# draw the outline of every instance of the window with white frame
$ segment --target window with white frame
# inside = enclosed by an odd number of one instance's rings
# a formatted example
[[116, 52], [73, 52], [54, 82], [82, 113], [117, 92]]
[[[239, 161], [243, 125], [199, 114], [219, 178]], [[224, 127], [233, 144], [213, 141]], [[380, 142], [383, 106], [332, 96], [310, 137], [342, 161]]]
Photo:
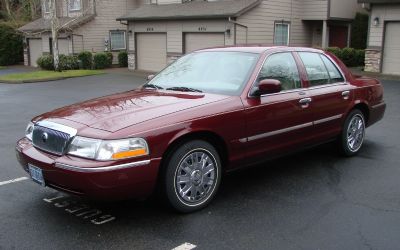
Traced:
[[72, 11], [77, 11], [81, 10], [81, 0], [69, 0], [69, 10]]
[[43, 3], [44, 12], [46, 13], [50, 13], [50, 0], [44, 0]]
[[121, 50], [126, 49], [126, 39], [125, 35], [126, 35], [125, 31], [120, 31], [116, 30], [118, 31], [110, 31], [110, 36], [111, 50], [115, 51], [116, 50]]
[[290, 25], [289, 23], [277, 22], [275, 23], [274, 36], [274, 45], [289, 45], [289, 35]]

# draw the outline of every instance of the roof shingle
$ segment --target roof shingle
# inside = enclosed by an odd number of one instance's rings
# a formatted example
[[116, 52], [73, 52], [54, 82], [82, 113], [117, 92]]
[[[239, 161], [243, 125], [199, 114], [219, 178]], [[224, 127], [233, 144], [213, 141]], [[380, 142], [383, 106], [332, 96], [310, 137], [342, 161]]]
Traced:
[[117, 19], [118, 20], [128, 20], [132, 21], [137, 20], [168, 20], [191, 19], [219, 18], [230, 17], [236, 17], [249, 10], [259, 4], [260, 0], [225, 0], [221, 1], [210, 2], [206, 1], [193, 1], [185, 3], [160, 5], [146, 4]]
[[[29, 33], [45, 31], [49, 31], [51, 30], [50, 19], [46, 19], [42, 17], [23, 26], [18, 29], [18, 30], [22, 32]], [[94, 18], [94, 15], [85, 15], [77, 18], [67, 17], [62, 17], [58, 18], [59, 23], [59, 27], [63, 27], [62, 28], [61, 30], [72, 29], [77, 27], [90, 21]]]

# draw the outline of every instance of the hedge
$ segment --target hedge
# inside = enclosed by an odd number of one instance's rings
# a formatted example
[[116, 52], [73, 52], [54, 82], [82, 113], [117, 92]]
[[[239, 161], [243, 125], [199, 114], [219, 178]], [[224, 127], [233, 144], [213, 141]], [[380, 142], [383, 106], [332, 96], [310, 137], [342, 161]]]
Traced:
[[119, 51], [118, 58], [119, 66], [122, 67], [127, 67], [128, 65], [128, 55], [126, 51], [121, 51], [120, 53]]
[[23, 40], [22, 35], [18, 33], [15, 29], [5, 24], [0, 24], [0, 65], [10, 65], [18, 63], [23, 61]]
[[101, 53], [96, 53], [93, 58], [94, 58], [93, 63], [94, 61], [94, 68], [97, 69], [103, 69], [108, 67], [109, 65], [109, 57], [106, 53], [100, 52]]
[[110, 52], [105, 52], [107, 56], [107, 60], [108, 58], [107, 63], [107, 67], [111, 67], [113, 62], [113, 54]]
[[46, 55], [42, 56], [37, 59], [37, 63], [40, 68], [46, 70], [54, 70], [54, 63], [53, 56], [51, 55]]
[[69, 55], [59, 55], [59, 70], [70, 70], [79, 69], [79, 63], [78, 58], [77, 56]]
[[330, 52], [339, 58], [346, 66], [351, 67], [364, 66], [365, 55], [365, 51], [360, 49], [349, 48], [347, 47], [342, 49], [335, 47], [331, 47], [326, 49], [329, 53]]
[[79, 59], [81, 63], [81, 67], [84, 69], [92, 69], [93, 61], [93, 56], [91, 52], [89, 51], [84, 51], [78, 54], [78, 59]]
[[[79, 69], [79, 64], [78, 57], [70, 55], [59, 55], [59, 70], [70, 70]], [[45, 55], [38, 58], [37, 63], [39, 67], [45, 70], [54, 70], [54, 63], [53, 56], [51, 55]]]

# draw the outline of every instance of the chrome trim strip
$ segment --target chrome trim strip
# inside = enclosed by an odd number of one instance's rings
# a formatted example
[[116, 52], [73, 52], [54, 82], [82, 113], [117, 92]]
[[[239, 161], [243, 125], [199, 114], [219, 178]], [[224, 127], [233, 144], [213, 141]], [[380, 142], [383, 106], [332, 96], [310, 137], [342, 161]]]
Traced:
[[385, 102], [381, 102], [381, 103], [374, 105], [370, 108], [373, 108], [374, 109], [384, 105], [386, 105], [386, 103]]
[[129, 163], [123, 164], [110, 166], [104, 167], [96, 167], [92, 168], [84, 167], [79, 167], [66, 164], [57, 162], [55, 163], [55, 167], [67, 170], [78, 172], [94, 173], [95, 172], [103, 172], [117, 170], [134, 167], [142, 166], [147, 165], [149, 164], [151, 160], [142, 160], [144, 161], [140, 161]]
[[282, 129], [269, 132], [252, 136], [251, 137], [243, 138], [239, 139], [239, 142], [243, 143], [252, 141], [272, 136], [280, 134], [289, 132], [295, 130], [319, 124], [338, 119], [342, 118], [343, 114], [338, 114], [340, 115], [337, 115], [318, 120], [311, 122], [298, 125]]
[[77, 133], [77, 130], [74, 128], [69, 127], [64, 125], [49, 121], [45, 120], [42, 120], [33, 125], [38, 125], [44, 127], [54, 130], [58, 131], [63, 132], [70, 135], [70, 137], [74, 137]]
[[339, 119], [344, 115], [341, 114], [339, 115], [337, 115], [329, 117], [323, 119], [317, 120], [313, 122], [314, 124], [315, 125], [323, 123], [334, 120]]
[[252, 136], [247, 138], [247, 141], [251, 141], [271, 136], [280, 134], [289, 132], [295, 130], [311, 126], [314, 124], [311, 122], [303, 124], [302, 124], [286, 128], [269, 132]]

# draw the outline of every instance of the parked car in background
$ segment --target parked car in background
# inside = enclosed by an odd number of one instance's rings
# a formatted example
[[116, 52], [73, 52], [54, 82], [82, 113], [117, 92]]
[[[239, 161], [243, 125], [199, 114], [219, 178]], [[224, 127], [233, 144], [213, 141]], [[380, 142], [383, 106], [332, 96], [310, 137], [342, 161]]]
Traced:
[[343, 153], [348, 156], [355, 155], [361, 149], [365, 135], [365, 128], [382, 119], [386, 106], [383, 97], [383, 87], [377, 79], [353, 76], [343, 63], [329, 53], [317, 49], [282, 47], [226, 47], [196, 51], [181, 58], [155, 76], [139, 89], [103, 97], [65, 107], [35, 117], [28, 125], [25, 137], [18, 141], [16, 148], [18, 158], [22, 166], [36, 182], [65, 192], [100, 199], [120, 199], [149, 196], [157, 186], [172, 207], [181, 212], [191, 212], [207, 206], [217, 193], [222, 173], [262, 162], [266, 159], [332, 140], [337, 140]]

